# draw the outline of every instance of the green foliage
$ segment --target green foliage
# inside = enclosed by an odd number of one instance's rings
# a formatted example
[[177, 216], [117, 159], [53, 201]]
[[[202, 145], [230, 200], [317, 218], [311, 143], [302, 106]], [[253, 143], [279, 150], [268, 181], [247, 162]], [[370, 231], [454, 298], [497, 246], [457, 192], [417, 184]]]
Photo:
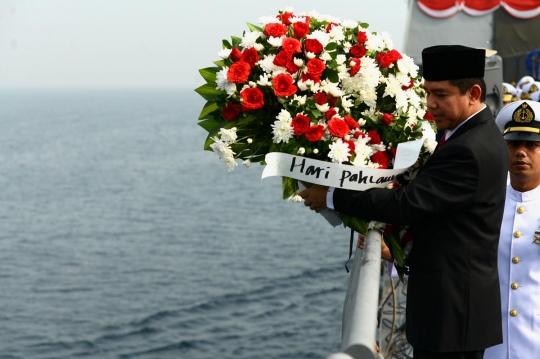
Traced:
[[204, 79], [209, 83], [214, 84], [216, 80], [217, 74], [221, 69], [218, 67], [207, 67], [209, 68], [200, 69], [199, 72]]
[[282, 177], [282, 198], [285, 199], [289, 198], [297, 192], [299, 188], [297, 180], [292, 178], [286, 177]]
[[203, 108], [200, 114], [198, 119], [200, 120], [209, 118], [208, 115], [215, 111], [220, 109], [220, 106], [215, 102], [207, 102]]
[[261, 32], [264, 30], [261, 27], [254, 25], [250, 23], [246, 23], [247, 26], [251, 31], [256, 32]]

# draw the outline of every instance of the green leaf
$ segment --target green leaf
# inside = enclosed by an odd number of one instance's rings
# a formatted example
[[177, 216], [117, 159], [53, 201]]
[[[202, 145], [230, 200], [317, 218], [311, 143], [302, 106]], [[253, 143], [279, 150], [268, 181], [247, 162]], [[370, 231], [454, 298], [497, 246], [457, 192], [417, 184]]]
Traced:
[[217, 60], [213, 62], [216, 65], [221, 67], [225, 67], [228, 65], [222, 60]]
[[398, 239], [392, 234], [385, 234], [384, 237], [386, 243], [390, 249], [392, 255], [394, 259], [399, 265], [403, 267], [404, 265], [404, 252]]
[[330, 42], [330, 44], [329, 42], [325, 48], [325, 50], [330, 52], [331, 51], [335, 51], [337, 49], [338, 45], [338, 44], [334, 42]]
[[242, 38], [234, 36], [231, 36], [232, 42], [233, 47], [237, 46], [242, 42]]
[[368, 28], [369, 26], [369, 24], [365, 23], [361, 23], [358, 25], [364, 29]]
[[209, 83], [215, 83], [217, 75], [216, 75], [218, 71], [222, 70], [221, 69], [217, 67], [210, 67], [208, 68], [200, 69], [199, 72], [204, 79]]
[[220, 108], [217, 103], [213, 102], [207, 102], [203, 108], [199, 116], [198, 120], [202, 120], [203, 119], [209, 114], [219, 109], [221, 109]]
[[194, 90], [196, 91], [196, 92], [208, 101], [215, 101], [217, 97], [226, 95], [226, 92], [219, 90], [217, 90], [213, 84], [205, 84]]
[[232, 49], [233, 46], [230, 43], [230, 42], [224, 39], [223, 41], [222, 39], [222, 44], [225, 48], [230, 49]]
[[289, 198], [291, 196], [296, 193], [297, 190], [299, 189], [297, 180], [292, 178], [286, 177], [282, 177], [282, 189], [283, 193], [282, 198], [285, 199]]
[[366, 220], [355, 217], [354, 217], [340, 213], [338, 213], [339, 216], [343, 222], [344, 226], [350, 228], [359, 233], [366, 234], [368, 230], [368, 228]]
[[197, 124], [200, 126], [208, 132], [209, 132], [214, 128], [220, 124], [220, 122], [216, 120], [212, 119], [208, 119], [206, 120], [201, 121]]
[[323, 77], [327, 77], [325, 78], [333, 83], [339, 83], [339, 77], [337, 71], [333, 70], [334, 69], [327, 68], [323, 73]]
[[256, 32], [261, 32], [264, 30], [260, 27], [249, 23], [246, 23], [247, 26], [251, 31]]

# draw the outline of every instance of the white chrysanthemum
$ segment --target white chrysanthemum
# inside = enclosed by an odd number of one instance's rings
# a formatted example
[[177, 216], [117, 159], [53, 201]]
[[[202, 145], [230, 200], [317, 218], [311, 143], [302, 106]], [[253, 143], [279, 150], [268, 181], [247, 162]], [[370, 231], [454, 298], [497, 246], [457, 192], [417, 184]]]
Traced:
[[338, 85], [338, 84], [327, 81], [329, 80], [325, 80], [321, 82], [321, 88], [324, 92], [333, 96], [334, 97], [339, 97], [343, 95], [345, 95], [344, 94]]
[[297, 152], [300, 156], [301, 155], [305, 154], [305, 149], [304, 147], [300, 147]]
[[284, 9], [280, 9], [279, 12], [282, 13], [293, 13], [293, 7], [289, 6], [286, 6]]
[[232, 171], [237, 164], [235, 158], [231, 156], [229, 156], [222, 158], [222, 159], [226, 166], [229, 171]]
[[373, 151], [371, 147], [367, 144], [368, 138], [360, 138], [355, 141], [355, 158], [352, 164], [357, 167], [366, 167], [366, 163], [368, 162], [371, 155]]
[[283, 39], [287, 38], [285, 37], [287, 36], [282, 36], [278, 38], [276, 37], [270, 36], [267, 40], [268, 43], [272, 46], [277, 48], [282, 46]]
[[352, 29], [358, 26], [358, 22], [353, 20], [347, 19], [343, 21], [341, 25], [345, 28], [350, 29]]
[[319, 55], [319, 58], [323, 61], [327, 62], [332, 60], [332, 58], [330, 54], [328, 52], [324, 51]]
[[334, 42], [338, 42], [339, 43], [345, 40], [345, 35], [343, 31], [343, 27], [338, 25], [339, 26], [333, 26], [329, 32], [330, 38], [332, 38]]
[[336, 56], [336, 60], [335, 60], [338, 65], [340, 65], [345, 64], [346, 60], [347, 59], [345, 55], [341, 54], [339, 54]]
[[383, 97], [388, 96], [395, 97], [398, 92], [401, 91], [402, 93], [402, 85], [400, 82], [394, 75], [390, 74], [386, 79], [386, 86], [385, 91], [383, 95]]
[[382, 37], [376, 34], [370, 33], [371, 32], [366, 32], [367, 37], [367, 41], [365, 42], [365, 46], [367, 50], [369, 50], [378, 52], [383, 51], [386, 45]]
[[327, 46], [330, 40], [330, 38], [329, 34], [323, 31], [319, 30], [316, 30], [307, 36], [308, 39], [315, 39], [319, 41], [323, 47], [323, 48]]
[[409, 104], [417, 109], [421, 108], [421, 104], [422, 100], [415, 91], [410, 89], [406, 91], [406, 96], [407, 94]]
[[380, 81], [381, 74], [380, 70], [375, 61], [376, 60], [366, 57], [362, 58], [362, 66], [359, 72], [364, 86], [369, 87], [375, 88], [379, 85]]
[[380, 113], [374, 108], [371, 108], [367, 109], [361, 113], [364, 116], [366, 116], [376, 123], [378, 122], [378, 118]]
[[398, 71], [396, 75], [395, 75], [398, 80], [403, 86], [408, 87], [409, 87], [411, 78], [406, 74], [399, 71]]
[[267, 55], [263, 59], [258, 61], [258, 65], [262, 68], [261, 69], [267, 73], [272, 74], [272, 76], [276, 76], [277, 74], [284, 73], [286, 72], [286, 68], [278, 66], [276, 66], [273, 62], [275, 58], [275, 55]]
[[273, 16], [262, 16], [264, 17], [259, 17], [258, 22], [263, 25], [261, 26], [263, 27], [268, 24], [273, 23], [281, 23], [281, 22], [277, 17]]
[[342, 96], [341, 99], [342, 100], [341, 103], [342, 108], [347, 112], [350, 112], [350, 109], [354, 106], [354, 102], [350, 100], [348, 96]]
[[415, 77], [418, 75], [418, 71], [419, 67], [415, 64], [413, 59], [404, 54], [402, 54], [402, 58], [397, 61], [397, 66], [400, 72], [402, 72], [406, 74], [410, 74], [410, 76]]
[[248, 159], [246, 159], [246, 160], [242, 162], [242, 165], [246, 166], [245, 167], [249, 169], [251, 166], [251, 161]]
[[218, 56], [224, 59], [228, 58], [229, 56], [232, 51], [232, 49], [229, 49], [225, 48], [218, 52]]
[[315, 53], [311, 52], [306, 52], [306, 58], [309, 60], [314, 59], [317, 55]]
[[353, 46], [352, 45], [350, 42], [346, 41], [347, 42], [343, 42], [342, 45], [344, 48], [344, 52], [349, 53], [349, 49]]
[[294, 23], [301, 22], [305, 22], [306, 20], [307, 19], [303, 16], [293, 16], [289, 21], [294, 24]]
[[347, 162], [350, 154], [350, 148], [349, 148], [347, 143], [345, 143], [340, 139], [337, 140], [337, 141], [329, 145], [330, 153], [329, 151], [328, 156], [332, 161], [333, 163], [337, 163], [340, 164], [343, 162]]
[[375, 144], [371, 145], [372, 149], [373, 149], [373, 153], [375, 153], [379, 151], [384, 151], [386, 150], [386, 146], [382, 143], [378, 144]]
[[219, 157], [226, 165], [229, 171], [233, 170], [237, 164], [234, 157], [234, 153], [228, 144], [216, 137], [213, 137], [214, 143], [210, 145], [214, 153], [216, 153]]
[[280, 113], [275, 117], [280, 121], [284, 122], [291, 123], [292, 119], [292, 117], [290, 113], [285, 109], [281, 109]]
[[376, 229], [381, 230], [385, 228], [386, 224], [381, 222], [374, 221], [370, 221], [368, 224], [368, 229]]
[[437, 145], [438, 144], [436, 140], [430, 138], [426, 138], [424, 141], [424, 147], [431, 153], [433, 153], [434, 152]]
[[375, 87], [369, 87], [364, 91], [363, 90], [362, 95], [361, 97], [366, 104], [371, 108], [375, 108], [376, 106], [376, 102], [378, 98]]
[[244, 48], [244, 49], [248, 48], [252, 48], [255, 47], [256, 42], [258, 38], [263, 34], [260, 32], [252, 31], [254, 32], [246, 32], [244, 35], [240, 44], [240, 46]]
[[423, 138], [428, 139], [435, 141], [436, 137], [436, 134], [431, 125], [426, 121], [422, 121], [422, 128]]
[[423, 108], [419, 108], [418, 110], [417, 108], [417, 114], [418, 118], [423, 119], [425, 117], [426, 113], [426, 112]]
[[395, 95], [396, 106], [398, 110], [401, 109], [406, 109], [408, 105], [408, 97], [405, 90], [404, 92], [401, 88]]
[[324, 113], [328, 111], [330, 108], [329, 104], [327, 103], [326, 103], [322, 105], [320, 105], [316, 103], [317, 104], [315, 104], [318, 110]]
[[382, 31], [381, 37], [385, 44], [386, 44], [386, 48], [389, 50], [393, 50], [394, 49], [394, 45], [393, 41], [390, 36], [385, 30], [383, 33]]
[[227, 75], [228, 71], [228, 67], [224, 67], [223, 69], [219, 71], [216, 75], [216, 89], [226, 91], [228, 95], [228, 97], [232, 96], [236, 91], [237, 89], [236, 84], [229, 81], [228, 80]]
[[297, 82], [297, 86], [300, 91], [304, 91], [308, 90], [308, 86], [307, 86], [306, 82], [300, 80], [300, 81]]
[[224, 143], [234, 143], [237, 139], [236, 128], [229, 129], [221, 128], [219, 132], [221, 139]]
[[299, 96], [295, 94], [293, 97], [293, 101], [298, 101], [301, 106], [305, 105], [307, 99], [307, 95]]
[[293, 127], [291, 125], [291, 121], [289, 120], [281, 121], [283, 120], [279, 120], [274, 122], [271, 126], [273, 129], [273, 136], [274, 134], [273, 141], [274, 143], [278, 143], [282, 142], [287, 144], [292, 137], [293, 137], [294, 133]]
[[294, 57], [296, 58], [293, 58], [293, 61], [296, 66], [300, 67], [304, 65], [304, 61], [302, 59], [298, 58]]
[[303, 198], [297, 194], [293, 194], [295, 195], [290, 196], [287, 200], [294, 203], [299, 203], [303, 201]]
[[271, 84], [271, 80], [270, 82], [269, 75], [265, 73], [264, 74], [260, 76], [259, 80], [257, 82], [258, 85], [261, 86], [270, 86]]

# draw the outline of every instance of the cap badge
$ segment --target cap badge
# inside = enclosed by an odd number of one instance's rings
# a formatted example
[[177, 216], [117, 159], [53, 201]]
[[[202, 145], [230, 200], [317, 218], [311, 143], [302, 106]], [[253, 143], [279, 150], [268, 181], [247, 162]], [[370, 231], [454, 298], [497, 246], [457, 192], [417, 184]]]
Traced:
[[534, 235], [534, 238], [533, 243], [536, 244], [540, 244], [540, 232], [536, 231]]
[[522, 123], [528, 123], [532, 122], [535, 117], [535, 115], [531, 107], [525, 102], [521, 104], [521, 105], [517, 107], [512, 116], [512, 117], [515, 122]]
[[538, 87], [534, 84], [529, 88], [529, 93], [532, 93], [538, 91]]

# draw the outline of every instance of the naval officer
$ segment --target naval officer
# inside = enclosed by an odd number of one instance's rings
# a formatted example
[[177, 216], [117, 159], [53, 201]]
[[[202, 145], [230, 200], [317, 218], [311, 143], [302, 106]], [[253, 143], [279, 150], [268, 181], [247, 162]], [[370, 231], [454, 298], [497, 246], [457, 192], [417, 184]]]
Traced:
[[501, 305], [503, 329], [503, 343], [486, 350], [484, 359], [527, 359], [540, 357], [540, 179], [540, 103], [533, 101], [518, 101], [507, 106], [499, 113], [496, 122], [504, 136], [508, 147], [510, 183], [507, 187], [505, 204], [498, 251], [498, 268], [501, 291]]

